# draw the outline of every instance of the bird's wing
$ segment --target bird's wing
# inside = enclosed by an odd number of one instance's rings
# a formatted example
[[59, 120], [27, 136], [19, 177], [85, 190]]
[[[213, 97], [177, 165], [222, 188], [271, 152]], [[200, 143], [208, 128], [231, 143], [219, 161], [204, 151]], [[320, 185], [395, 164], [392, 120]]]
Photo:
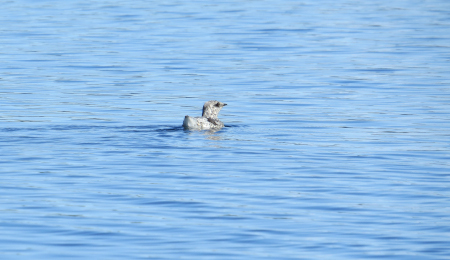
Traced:
[[208, 118], [207, 117], [208, 122], [209, 122], [215, 125], [219, 125], [217, 121], [218, 121], [218, 119]]

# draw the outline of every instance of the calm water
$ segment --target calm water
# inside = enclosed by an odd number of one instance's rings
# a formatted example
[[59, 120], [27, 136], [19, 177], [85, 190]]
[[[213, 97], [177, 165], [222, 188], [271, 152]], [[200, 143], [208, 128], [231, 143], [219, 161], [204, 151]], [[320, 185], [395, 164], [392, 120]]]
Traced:
[[[97, 0], [43, 1], [12, 0], [1, 3], [0, 20], [0, 259], [450, 259], [450, 2], [445, 0], [317, 1], [201, 1], [145, 1]], [[204, 102], [212, 99], [228, 103], [219, 116], [227, 127], [217, 132], [184, 131], [180, 126], [185, 115], [199, 116]]]

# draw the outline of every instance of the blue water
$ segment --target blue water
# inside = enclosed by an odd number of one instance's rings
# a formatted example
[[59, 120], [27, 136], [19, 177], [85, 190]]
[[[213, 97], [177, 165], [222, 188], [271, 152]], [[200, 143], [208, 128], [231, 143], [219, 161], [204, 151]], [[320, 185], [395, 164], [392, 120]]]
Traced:
[[[315, 1], [268, 0], [254, 1], [147, 1], [139, 0], [53, 1], [3, 0], [0, 18], [0, 259], [450, 259], [450, 2], [445, 0]], [[228, 103], [219, 115], [226, 127], [216, 132], [183, 130], [180, 126], [185, 115], [199, 116], [204, 102], [212, 99]]]

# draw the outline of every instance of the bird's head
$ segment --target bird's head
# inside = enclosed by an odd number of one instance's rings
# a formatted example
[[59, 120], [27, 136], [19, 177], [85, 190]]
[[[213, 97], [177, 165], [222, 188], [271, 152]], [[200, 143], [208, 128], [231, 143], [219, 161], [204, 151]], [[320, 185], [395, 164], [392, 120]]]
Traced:
[[206, 102], [203, 107], [202, 117], [213, 118], [217, 118], [218, 115], [220, 111], [223, 107], [227, 105], [227, 104], [214, 100], [213, 100]]

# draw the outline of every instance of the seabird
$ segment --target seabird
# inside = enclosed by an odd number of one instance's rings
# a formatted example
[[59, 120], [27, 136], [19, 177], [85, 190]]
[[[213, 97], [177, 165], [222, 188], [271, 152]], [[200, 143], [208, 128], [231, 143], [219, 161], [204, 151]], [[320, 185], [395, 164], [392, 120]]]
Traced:
[[225, 126], [218, 118], [218, 114], [223, 107], [227, 105], [227, 104], [214, 100], [212, 100], [205, 103], [203, 107], [202, 117], [191, 117], [186, 115], [182, 125], [186, 129], [195, 129], [199, 130], [210, 129], [219, 129]]

